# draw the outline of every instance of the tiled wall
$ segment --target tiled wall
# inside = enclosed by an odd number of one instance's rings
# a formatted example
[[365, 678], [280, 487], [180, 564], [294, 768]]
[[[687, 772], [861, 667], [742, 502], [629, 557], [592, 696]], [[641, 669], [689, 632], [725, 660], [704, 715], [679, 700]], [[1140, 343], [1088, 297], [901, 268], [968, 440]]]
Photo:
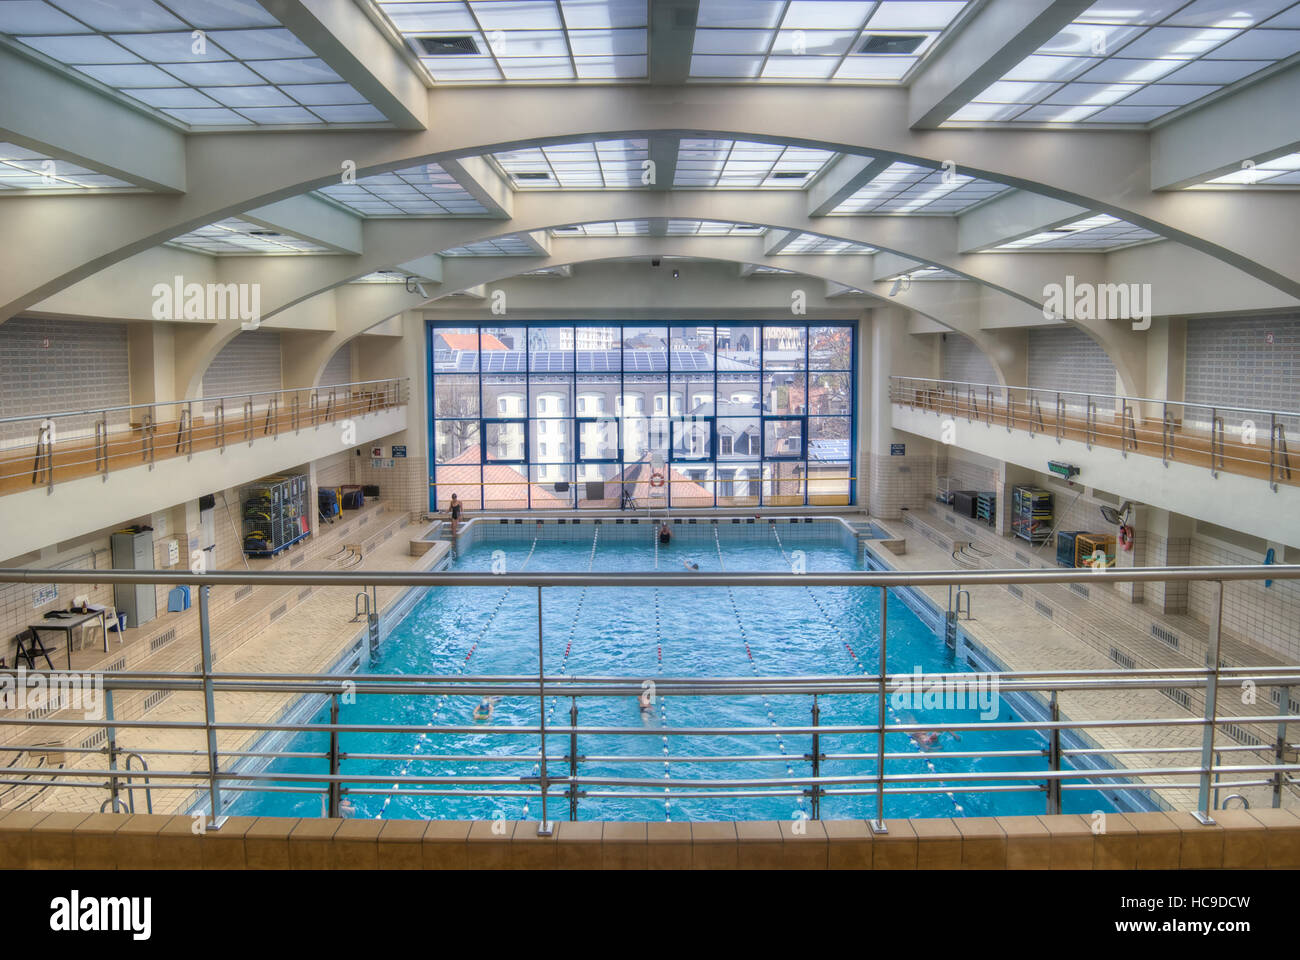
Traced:
[[[130, 404], [127, 334], [125, 324], [25, 318], [15, 318], [0, 324], [0, 367], [5, 373], [0, 379], [0, 418]], [[36, 426], [27, 424], [0, 425], [0, 443], [34, 443]], [[62, 419], [56, 423], [57, 437], [93, 433], [94, 417]], [[129, 416], [125, 412], [109, 418], [113, 426], [124, 424]]]
[[[1061, 327], [1048, 329], [1031, 329], [1028, 333], [1028, 386], [1045, 390], [1112, 394], [1116, 393], [1116, 373], [1114, 365], [1101, 346], [1078, 329]], [[1068, 405], [1083, 406], [1083, 399], [1067, 400]]]
[[[1292, 663], [1300, 663], [1300, 581], [1273, 580], [1271, 587], [1265, 588], [1262, 581], [1225, 582], [1223, 618], [1224, 629], [1275, 651]], [[1263, 561], [1263, 555], [1198, 534], [1191, 538], [1189, 558], [1190, 565], [1257, 564]], [[1188, 586], [1188, 612], [1199, 619], [1207, 622], [1212, 612], [1212, 584], [1192, 581]]]
[[318, 386], [328, 386], [345, 383], [352, 382], [352, 343], [349, 342], [340, 347], [329, 360], [323, 372]]
[[948, 332], [941, 344], [942, 370], [942, 379], [972, 383], [997, 384], [997, 376], [991, 363], [987, 357], [971, 339], [953, 332]]
[[[426, 460], [417, 456], [393, 459], [393, 467], [373, 467], [371, 458], [366, 455], [359, 458], [353, 456], [354, 483], [379, 485], [383, 502], [393, 509], [408, 512], [423, 513], [429, 509], [428, 467]], [[393, 443], [407, 443], [409, 453], [415, 453], [405, 432], [382, 438], [366, 446], [381, 446], [388, 455]]]
[[[1286, 317], [1218, 318], [1187, 321], [1185, 399], [1191, 403], [1215, 403], [1267, 410], [1295, 411], [1300, 404], [1300, 315]], [[1208, 411], [1189, 411], [1187, 419], [1208, 421]], [[1257, 423], [1260, 442], [1266, 442], [1268, 423]], [[1290, 434], [1300, 425], [1292, 418], [1285, 423]], [[1229, 416], [1227, 427], [1241, 426]]]
[[936, 458], [926, 455], [887, 456], [868, 454], [868, 498], [869, 512], [874, 516], [885, 518], [899, 518], [903, 508], [913, 509], [922, 505], [933, 497]]
[[202, 388], [204, 397], [213, 397], [274, 391], [282, 388], [281, 360], [281, 339], [279, 333], [263, 331], [247, 331], [239, 334], [218, 353], [204, 374]]

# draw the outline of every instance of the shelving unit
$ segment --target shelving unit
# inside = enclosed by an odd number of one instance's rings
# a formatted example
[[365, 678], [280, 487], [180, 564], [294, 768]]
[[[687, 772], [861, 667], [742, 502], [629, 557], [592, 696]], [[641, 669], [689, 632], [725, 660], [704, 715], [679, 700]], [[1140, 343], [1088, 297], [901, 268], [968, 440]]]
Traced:
[[1051, 493], [1036, 487], [1016, 486], [1012, 492], [1012, 528], [1014, 535], [1033, 544], [1041, 544], [1046, 542], [1050, 536], [1053, 519], [1053, 497]]
[[992, 527], [996, 525], [996, 494], [992, 492], [982, 492], [977, 495], [975, 519], [982, 521]]
[[244, 551], [247, 556], [273, 556], [310, 535], [311, 531], [308, 503], [309, 484], [307, 474], [267, 477], [241, 488], [241, 500], [243, 524]]

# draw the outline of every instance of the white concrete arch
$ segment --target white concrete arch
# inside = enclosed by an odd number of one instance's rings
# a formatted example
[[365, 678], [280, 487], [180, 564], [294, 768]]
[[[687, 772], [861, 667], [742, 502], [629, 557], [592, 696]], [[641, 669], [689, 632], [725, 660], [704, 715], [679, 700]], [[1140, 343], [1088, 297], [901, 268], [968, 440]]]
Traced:
[[[12, 233], [29, 238], [0, 286], [0, 316], [6, 316], [101, 268], [193, 227], [335, 182], [341, 162], [355, 162], [359, 176], [425, 161], [474, 156], [511, 146], [651, 134], [682, 134], [805, 144], [852, 154], [899, 159], [934, 167], [950, 161], [961, 171], [1118, 216], [1200, 250], [1294, 296], [1300, 296], [1300, 280], [1293, 255], [1299, 198], [1233, 194], [1233, 217], [1219, 216], [1224, 199], [1212, 193], [1150, 190], [1150, 141], [1145, 131], [1091, 131], [1086, 139], [1064, 130], [911, 130], [906, 123], [906, 91], [878, 88], [863, 90], [818, 89], [815, 109], [809, 109], [807, 91], [750, 87], [727, 88], [725, 101], [708, 88], [681, 88], [668, 97], [654, 88], [457, 90], [453, 96], [430, 92], [440, 120], [435, 129], [411, 133], [299, 132], [204, 135], [187, 140], [188, 191], [181, 196], [59, 198], [58, 216], [38, 198], [9, 200], [4, 212]], [[63, 249], [72, 224], [80, 236], [70, 249]], [[557, 133], [556, 121], [570, 125]]]

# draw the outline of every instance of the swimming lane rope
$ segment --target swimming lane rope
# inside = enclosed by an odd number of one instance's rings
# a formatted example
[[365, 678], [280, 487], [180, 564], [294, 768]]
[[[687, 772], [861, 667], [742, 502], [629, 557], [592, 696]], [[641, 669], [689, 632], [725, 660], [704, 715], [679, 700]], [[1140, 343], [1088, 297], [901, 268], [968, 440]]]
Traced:
[[[752, 672], [758, 677], [758, 670], [740, 612], [731, 587], [726, 587], [729, 601], [739, 628], [741, 638]], [[783, 737], [778, 733], [776, 737], [780, 752], [787, 757], [787, 773], [790, 778], [794, 778], [795, 774]], [[712, 528], [721, 571], [726, 572], [716, 524]], [[766, 695], [760, 693], [770, 725], [777, 725], [771, 705]], [[802, 809], [805, 805], [805, 798], [801, 795], [798, 799], [798, 806]]]
[[[480, 632], [473, 642], [464, 658], [456, 668], [457, 675], [463, 675], [471, 658], [499, 615], [513, 587], [508, 585], [497, 600], [492, 611]], [[443, 694], [437, 700], [428, 725], [431, 727], [435, 725], [451, 694]], [[520, 573], [526, 568], [534, 553], [539, 539], [534, 537], [530, 549], [521, 566]], [[421, 734], [414, 745], [412, 752], [419, 753], [423, 745], [429, 742], [428, 734]], [[384, 800], [376, 819], [382, 818], [392, 801], [394, 794], [389, 794]], [[400, 774], [406, 776], [415, 758], [408, 758]]]
[[[804, 588], [824, 622], [831, 632], [841, 643], [847, 652], [855, 668], [865, 675], [872, 673], [858, 657], [849, 641], [840, 633], [815, 592], [805, 584]], [[793, 570], [794, 564], [784, 547], [775, 524], [770, 524], [777, 545], [787, 565]], [[909, 743], [918, 750], [918, 754], [932, 774], [938, 772], [933, 762], [916, 743], [909, 738]], [[956, 812], [962, 816], [966, 816], [964, 808], [956, 799], [952, 791], [945, 791], [946, 796], [950, 799]], [[887, 702], [886, 708], [897, 723], [900, 719]]]

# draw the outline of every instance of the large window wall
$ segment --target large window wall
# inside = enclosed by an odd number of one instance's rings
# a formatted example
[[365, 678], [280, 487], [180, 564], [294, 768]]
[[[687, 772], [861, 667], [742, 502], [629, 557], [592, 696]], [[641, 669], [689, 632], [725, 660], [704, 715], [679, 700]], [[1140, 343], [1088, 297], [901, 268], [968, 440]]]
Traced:
[[445, 509], [453, 493], [471, 509], [675, 508], [820, 505], [852, 504], [855, 442], [854, 327], [844, 324], [760, 324], [686, 323], [647, 325], [549, 323], [524, 327], [429, 324], [431, 429], [430, 508]]

